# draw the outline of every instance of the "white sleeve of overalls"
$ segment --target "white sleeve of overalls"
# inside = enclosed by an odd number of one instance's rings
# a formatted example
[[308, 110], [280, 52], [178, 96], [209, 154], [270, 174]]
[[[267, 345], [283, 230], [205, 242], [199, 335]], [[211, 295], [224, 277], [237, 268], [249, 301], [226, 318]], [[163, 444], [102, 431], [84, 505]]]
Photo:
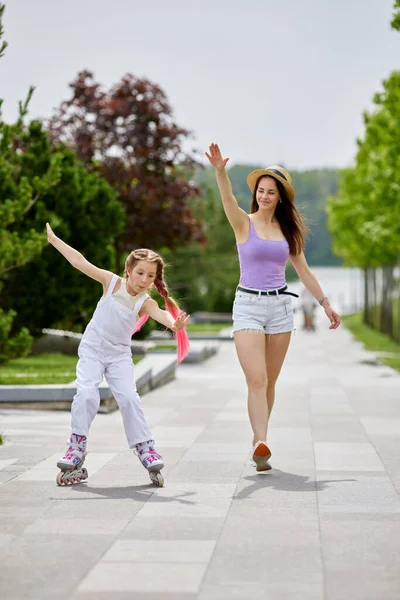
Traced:
[[142, 307], [145, 301], [150, 297], [149, 294], [145, 293], [143, 297], [139, 299], [135, 305], [135, 310], [137, 311], [137, 315], [138, 314]]
[[113, 274], [108, 288], [106, 293], [105, 298], [111, 296], [114, 289], [116, 283], [119, 278], [119, 276], [115, 274]]

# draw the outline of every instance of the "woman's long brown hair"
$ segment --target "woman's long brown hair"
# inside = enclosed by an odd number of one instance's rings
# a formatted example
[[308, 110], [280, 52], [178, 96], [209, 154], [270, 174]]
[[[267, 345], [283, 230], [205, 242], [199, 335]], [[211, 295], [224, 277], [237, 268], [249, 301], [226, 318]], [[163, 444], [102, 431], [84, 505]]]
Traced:
[[277, 185], [279, 196], [282, 201], [277, 204], [274, 215], [279, 224], [282, 232], [288, 243], [291, 255], [299, 255], [304, 248], [306, 235], [307, 231], [303, 216], [289, 199], [283, 186], [280, 181], [270, 175], [262, 175], [257, 181], [253, 193], [250, 209], [250, 213], [253, 214], [259, 210], [259, 206], [256, 199], [256, 194], [260, 180], [264, 177], [270, 177], [274, 179]]

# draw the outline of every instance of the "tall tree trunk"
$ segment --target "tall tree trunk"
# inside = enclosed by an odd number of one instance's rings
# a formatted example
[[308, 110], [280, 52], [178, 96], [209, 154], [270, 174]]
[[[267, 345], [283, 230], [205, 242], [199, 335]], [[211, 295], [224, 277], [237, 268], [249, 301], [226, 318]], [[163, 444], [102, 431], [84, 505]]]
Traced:
[[374, 307], [373, 284], [374, 268], [370, 266], [367, 271], [368, 287], [368, 324], [370, 327], [374, 327]]
[[368, 277], [368, 268], [364, 268], [364, 301], [363, 320], [364, 324], [368, 324], [369, 323], [368, 318], [368, 306], [369, 302]]
[[396, 294], [397, 300], [397, 329], [395, 338], [398, 344], [399, 343], [400, 345], [400, 276], [399, 278], [400, 272], [400, 261], [399, 261], [397, 269], [397, 280], [396, 278], [397, 286], [397, 296]]
[[377, 282], [377, 270], [375, 267], [373, 270], [373, 308], [374, 306], [373, 313], [373, 327], [376, 329], [380, 328], [379, 327], [379, 303], [378, 299]]
[[386, 265], [382, 267], [383, 282], [382, 280], [382, 303], [380, 330], [384, 333], [392, 336], [393, 332], [393, 265]]

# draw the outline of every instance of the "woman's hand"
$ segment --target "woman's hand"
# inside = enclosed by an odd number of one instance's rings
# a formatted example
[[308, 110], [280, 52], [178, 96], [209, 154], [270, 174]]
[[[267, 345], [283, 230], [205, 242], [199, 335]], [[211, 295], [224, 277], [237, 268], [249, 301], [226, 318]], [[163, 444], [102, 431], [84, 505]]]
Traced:
[[338, 314], [329, 306], [325, 308], [325, 313], [328, 318], [329, 319], [331, 324], [329, 328], [330, 329], [336, 329], [340, 324], [340, 318]]
[[175, 321], [171, 329], [174, 332], [185, 328], [187, 324], [187, 322], [190, 317], [190, 316], [183, 312]]
[[47, 236], [48, 242], [52, 244], [54, 240], [56, 237], [48, 222], [46, 224]]
[[214, 168], [217, 170], [223, 170], [230, 158], [223, 158], [220, 151], [219, 146], [216, 144], [212, 143], [209, 148], [209, 153], [205, 152], [205, 154]]

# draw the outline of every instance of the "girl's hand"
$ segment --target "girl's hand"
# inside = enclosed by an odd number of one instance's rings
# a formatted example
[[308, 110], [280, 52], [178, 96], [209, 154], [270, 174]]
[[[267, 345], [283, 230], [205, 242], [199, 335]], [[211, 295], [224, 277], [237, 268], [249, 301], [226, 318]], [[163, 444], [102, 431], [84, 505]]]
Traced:
[[175, 321], [171, 329], [174, 332], [185, 328], [187, 324], [187, 322], [190, 317], [190, 315], [185, 314], [187, 313], [182, 313]]
[[331, 323], [329, 329], [336, 329], [340, 324], [340, 318], [338, 314], [329, 306], [325, 309], [325, 313]]
[[214, 168], [217, 170], [223, 170], [230, 158], [223, 158], [220, 151], [219, 146], [216, 144], [212, 143], [209, 148], [209, 153], [205, 152], [205, 154]]
[[55, 238], [56, 237], [48, 222], [47, 221], [46, 226], [48, 242], [51, 243]]

